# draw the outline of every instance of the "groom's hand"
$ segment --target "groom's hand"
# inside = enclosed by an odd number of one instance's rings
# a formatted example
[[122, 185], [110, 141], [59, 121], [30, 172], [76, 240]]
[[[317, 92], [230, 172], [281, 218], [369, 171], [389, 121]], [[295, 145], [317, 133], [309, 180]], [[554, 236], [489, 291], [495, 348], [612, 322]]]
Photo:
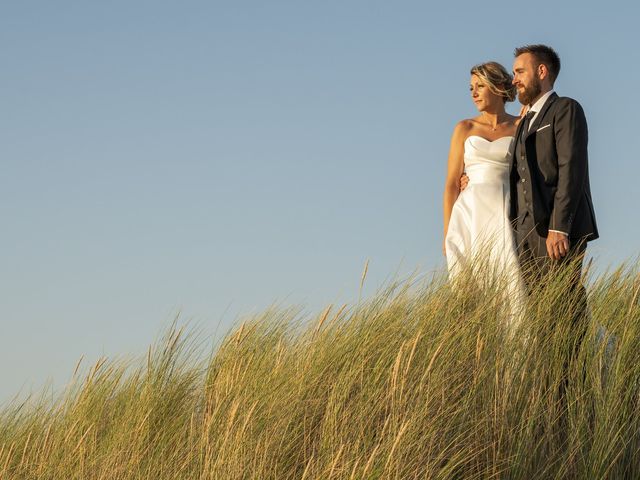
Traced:
[[569, 249], [569, 239], [565, 234], [558, 232], [553, 231], [549, 231], [548, 236], [546, 242], [546, 246], [549, 257], [555, 260], [559, 260], [564, 257], [568, 253]]
[[468, 184], [469, 180], [468, 176], [464, 173], [463, 173], [460, 178], [459, 180], [460, 186], [460, 190], [461, 192], [465, 190]]

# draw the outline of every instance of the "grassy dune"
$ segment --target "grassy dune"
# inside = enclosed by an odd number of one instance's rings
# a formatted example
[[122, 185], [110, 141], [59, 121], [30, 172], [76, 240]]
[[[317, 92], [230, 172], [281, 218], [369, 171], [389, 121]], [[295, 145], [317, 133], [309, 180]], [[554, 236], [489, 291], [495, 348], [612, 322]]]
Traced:
[[203, 338], [173, 328], [137, 363], [103, 360], [76, 378], [70, 387], [54, 401], [31, 399], [26, 404], [9, 406], [0, 413], [0, 478], [7, 479], [460, 479], [640, 478], [640, 298], [640, 276], [635, 268], [622, 268], [589, 281], [590, 320], [586, 336], [568, 366], [566, 353], [576, 341], [570, 326], [575, 303], [562, 275], [545, 282], [546, 288], [533, 297], [518, 325], [506, 329], [503, 289], [496, 285], [479, 285], [469, 273], [454, 287], [440, 277], [420, 283], [408, 280], [392, 284], [359, 306], [329, 307], [315, 318], [302, 318], [296, 309], [269, 310], [233, 330], [210, 356], [202, 353]]

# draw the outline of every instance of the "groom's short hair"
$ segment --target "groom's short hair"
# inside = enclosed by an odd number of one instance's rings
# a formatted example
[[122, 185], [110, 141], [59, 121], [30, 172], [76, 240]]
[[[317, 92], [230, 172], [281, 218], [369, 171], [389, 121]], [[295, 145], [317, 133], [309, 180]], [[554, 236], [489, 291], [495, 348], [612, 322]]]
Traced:
[[558, 55], [551, 47], [540, 44], [533, 45], [526, 45], [515, 49], [514, 56], [517, 57], [525, 53], [529, 53], [533, 55], [536, 60], [538, 65], [544, 64], [549, 72], [551, 83], [553, 85], [560, 71], [561, 65], [560, 59]]

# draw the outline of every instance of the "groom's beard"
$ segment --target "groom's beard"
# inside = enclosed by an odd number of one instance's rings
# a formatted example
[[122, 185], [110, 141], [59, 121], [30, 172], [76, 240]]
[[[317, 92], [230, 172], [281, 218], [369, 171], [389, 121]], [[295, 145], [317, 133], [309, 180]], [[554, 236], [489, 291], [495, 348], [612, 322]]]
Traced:
[[541, 83], [538, 78], [534, 78], [532, 83], [528, 86], [522, 92], [518, 94], [518, 99], [522, 105], [530, 105], [540, 94], [542, 90]]

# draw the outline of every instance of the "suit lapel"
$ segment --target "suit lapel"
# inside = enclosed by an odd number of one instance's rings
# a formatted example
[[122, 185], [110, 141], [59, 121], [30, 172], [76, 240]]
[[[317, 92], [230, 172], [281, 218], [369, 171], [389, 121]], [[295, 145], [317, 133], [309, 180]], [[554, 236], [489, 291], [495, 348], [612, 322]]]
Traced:
[[517, 144], [520, 140], [522, 134], [522, 130], [525, 122], [524, 121], [524, 116], [520, 121], [517, 127], [515, 134], [515, 143], [512, 150], [511, 156], [511, 160], [510, 164], [512, 169], [513, 169], [516, 162], [516, 154]]
[[516, 135], [516, 139], [519, 139], [522, 133], [522, 130], [525, 122], [525, 118], [523, 117], [522, 117], [517, 127], [515, 135]]
[[547, 111], [555, 100], [559, 97], [555, 92], [551, 94], [538, 113], [534, 121], [530, 126], [529, 131], [525, 135], [525, 140], [533, 133], [537, 130], [543, 119]]

